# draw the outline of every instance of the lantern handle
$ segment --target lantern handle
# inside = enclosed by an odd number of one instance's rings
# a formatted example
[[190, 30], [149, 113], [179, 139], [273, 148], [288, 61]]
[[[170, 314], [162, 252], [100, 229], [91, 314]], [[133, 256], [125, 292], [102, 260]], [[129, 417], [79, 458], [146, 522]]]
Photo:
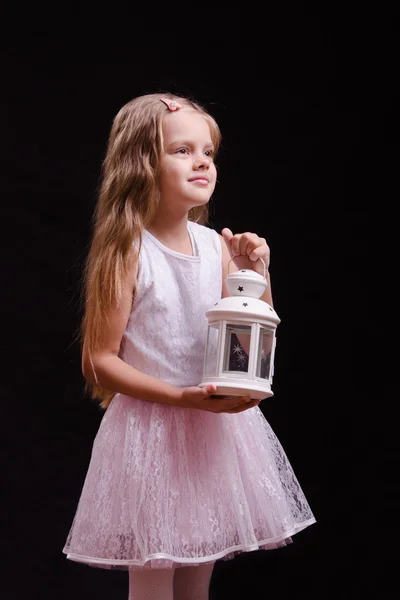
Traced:
[[[266, 265], [265, 261], [261, 258], [258, 259], [263, 263], [264, 269], [264, 274], [263, 276], [266, 281]], [[235, 254], [233, 254], [229, 262], [228, 263], [228, 276], [229, 274], [229, 270], [230, 264], [235, 257], [241, 255]]]

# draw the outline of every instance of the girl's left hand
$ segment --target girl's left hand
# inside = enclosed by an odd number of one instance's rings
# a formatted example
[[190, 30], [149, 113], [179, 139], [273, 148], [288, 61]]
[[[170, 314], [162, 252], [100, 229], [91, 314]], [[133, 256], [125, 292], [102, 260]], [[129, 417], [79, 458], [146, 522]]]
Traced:
[[264, 238], [260, 238], [257, 234], [248, 232], [234, 235], [230, 229], [224, 228], [221, 233], [227, 244], [228, 248], [230, 248], [231, 254], [239, 268], [250, 268], [264, 276], [264, 266], [260, 258], [264, 261], [267, 271], [270, 263], [270, 249]]

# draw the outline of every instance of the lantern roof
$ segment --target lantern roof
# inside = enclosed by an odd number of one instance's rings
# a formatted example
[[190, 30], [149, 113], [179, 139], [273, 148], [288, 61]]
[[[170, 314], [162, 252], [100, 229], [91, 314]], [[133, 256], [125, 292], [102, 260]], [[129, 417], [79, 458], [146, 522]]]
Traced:
[[260, 298], [263, 294], [268, 285], [266, 278], [251, 269], [240, 269], [240, 270], [230, 273], [225, 280], [228, 291], [231, 296], [250, 296], [256, 298]]
[[230, 296], [221, 299], [205, 313], [210, 323], [221, 320], [254, 322], [256, 321], [274, 328], [280, 323], [280, 319], [274, 309], [267, 303], [257, 298], [246, 296]]
[[274, 328], [280, 323], [280, 319], [274, 309], [267, 303], [259, 299], [262, 295], [267, 287], [268, 283], [265, 277], [251, 269], [241, 269], [228, 275], [226, 279], [226, 285], [230, 296], [223, 298], [205, 313], [210, 323], [221, 320], [253, 322], [257, 321], [264, 325]]

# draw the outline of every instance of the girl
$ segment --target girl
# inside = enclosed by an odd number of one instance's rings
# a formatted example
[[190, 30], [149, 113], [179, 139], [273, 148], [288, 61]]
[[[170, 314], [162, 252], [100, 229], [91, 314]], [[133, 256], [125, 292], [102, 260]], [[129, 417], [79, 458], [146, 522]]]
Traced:
[[[207, 329], [206, 310], [227, 293], [224, 283], [231, 255], [235, 256], [235, 268], [253, 268], [261, 273], [269, 263], [269, 249], [265, 240], [252, 233], [235, 234], [226, 228], [220, 235], [206, 226], [207, 206], [216, 184], [215, 158], [221, 135], [215, 120], [197, 103], [169, 94], [151, 94], [135, 98], [119, 111], [112, 126], [95, 217], [94, 232], [85, 272], [85, 312], [82, 324], [82, 369], [92, 398], [97, 398], [105, 412], [93, 445], [92, 456], [72, 526], [63, 550], [68, 559], [103, 568], [120, 568], [129, 570], [129, 600], [206, 600], [215, 560], [232, 558], [239, 552], [283, 546], [291, 541], [291, 536], [316, 521], [280, 444], [257, 405], [247, 397], [215, 397], [216, 387], [200, 388]], [[272, 305], [270, 285], [262, 298]]]

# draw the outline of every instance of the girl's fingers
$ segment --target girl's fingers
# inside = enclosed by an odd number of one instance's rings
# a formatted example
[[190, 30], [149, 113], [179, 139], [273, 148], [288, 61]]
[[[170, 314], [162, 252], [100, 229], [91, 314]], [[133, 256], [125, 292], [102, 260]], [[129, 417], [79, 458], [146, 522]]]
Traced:
[[202, 390], [205, 396], [209, 396], [216, 393], [217, 388], [215, 385], [211, 384], [203, 387]]
[[247, 232], [243, 234], [237, 234], [233, 236], [232, 243], [232, 249], [235, 254], [251, 257], [252, 253], [262, 248], [258, 255], [254, 260], [258, 259], [260, 254], [264, 254], [267, 248], [264, 248], [264, 244], [258, 236], [249, 232]]
[[233, 235], [232, 231], [228, 228], [224, 228], [221, 232], [221, 234], [225, 240], [229, 248], [231, 245], [231, 241], [233, 237]]
[[270, 251], [265, 238], [260, 238], [257, 234], [249, 232], [234, 235], [229, 228], [224, 228], [221, 232], [230, 250], [232, 256], [247, 256], [251, 262], [256, 263], [260, 258], [266, 263], [267, 269], [269, 265], [269, 257]]
[[244, 397], [234, 397], [228, 401], [224, 401], [223, 407], [221, 407], [221, 412], [241, 412], [253, 406], [255, 401], [248, 396]]
[[242, 234], [239, 241], [239, 246], [240, 254], [242, 255], [246, 255], [250, 252], [249, 251], [252, 246], [252, 241], [249, 233], [245, 233], [247, 234]]
[[242, 412], [256, 406], [258, 406], [259, 402], [260, 401], [254, 400], [249, 403], [246, 403], [234, 408], [223, 411], [231, 414], [238, 413]]
[[251, 242], [251, 234], [247, 232], [248, 233], [242, 234], [237, 234], [233, 236], [232, 243], [232, 249], [235, 255], [241, 255], [246, 256], [248, 251], [248, 246]]

